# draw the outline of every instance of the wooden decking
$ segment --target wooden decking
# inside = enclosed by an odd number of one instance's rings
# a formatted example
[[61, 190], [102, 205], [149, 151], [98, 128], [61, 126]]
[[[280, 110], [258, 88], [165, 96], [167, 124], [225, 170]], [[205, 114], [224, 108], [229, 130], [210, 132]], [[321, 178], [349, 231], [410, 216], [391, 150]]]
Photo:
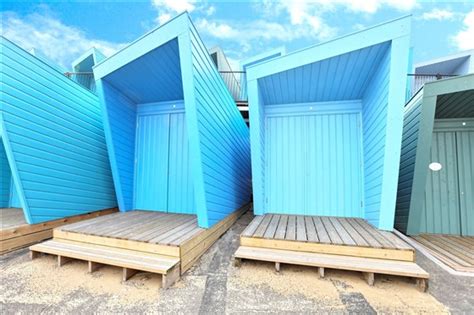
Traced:
[[52, 237], [53, 233], [53, 228], [66, 224], [110, 214], [117, 211], [117, 209], [108, 209], [84, 214], [45, 222], [36, 224], [27, 224], [23, 214], [23, 210], [18, 208], [2, 208], [0, 214], [1, 229], [0, 232], [0, 254], [4, 254], [9, 252], [44, 240]]
[[[165, 213], [150, 211], [134, 211], [117, 213], [102, 217], [57, 228], [53, 231], [54, 239], [50, 241], [30, 247], [32, 258], [37, 257], [38, 253], [58, 255], [58, 264], [63, 257], [88, 261], [90, 266], [100, 264], [106, 264], [124, 268], [124, 281], [138, 270], [163, 274], [163, 287], [168, 287], [183, 273], [190, 268], [201, 255], [236, 221], [239, 216], [249, 209], [249, 204], [237, 210], [232, 214], [209, 229], [200, 228], [195, 215]], [[91, 267], [91, 273], [96, 269]]]
[[431, 234], [423, 234], [413, 238], [424, 247], [434, 256], [439, 260], [451, 268], [457, 271], [474, 273], [474, 237], [449, 235]]
[[1, 230], [18, 227], [22, 225], [26, 225], [27, 223], [24, 217], [24, 215], [22, 209], [18, 208], [0, 208], [0, 224]]
[[270, 214], [262, 216], [257, 216], [241, 235], [241, 245], [262, 247], [313, 252], [329, 254], [340, 254], [354, 256], [409, 261], [414, 261], [414, 248], [391, 232], [378, 230], [362, 219], [356, 218], [325, 217], [317, 216], [298, 216]]
[[351, 270], [363, 272], [367, 277], [369, 284], [373, 284], [375, 274], [386, 274], [412, 277], [416, 278], [420, 286], [424, 291], [429, 275], [415, 263], [415, 251], [413, 247], [392, 232], [378, 230], [362, 219], [352, 218], [267, 214], [263, 216], [257, 216], [242, 233], [240, 239], [240, 246], [234, 256], [237, 263], [242, 259], [258, 260], [274, 262], [278, 272], [282, 263], [319, 267], [319, 275], [324, 276], [324, 268]]

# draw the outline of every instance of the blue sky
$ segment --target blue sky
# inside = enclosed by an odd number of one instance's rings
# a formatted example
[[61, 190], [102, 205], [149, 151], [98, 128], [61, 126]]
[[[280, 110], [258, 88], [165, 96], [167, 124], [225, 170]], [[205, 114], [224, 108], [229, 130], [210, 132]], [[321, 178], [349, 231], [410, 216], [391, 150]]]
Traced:
[[69, 69], [71, 62], [89, 48], [94, 46], [109, 55], [146, 32], [185, 10], [189, 12], [205, 43], [210, 48], [218, 44], [223, 48], [231, 63], [235, 68], [239, 60], [284, 45], [288, 51], [296, 50], [399, 17], [409, 14], [413, 14], [412, 41], [415, 63], [463, 50], [474, 49], [474, 0], [460, 1], [372, 0], [256, 1], [209, 1], [199, 2], [186, 0], [114, 1], [72, 1], [2, 2], [2, 35], [28, 50], [36, 48], [53, 61]]

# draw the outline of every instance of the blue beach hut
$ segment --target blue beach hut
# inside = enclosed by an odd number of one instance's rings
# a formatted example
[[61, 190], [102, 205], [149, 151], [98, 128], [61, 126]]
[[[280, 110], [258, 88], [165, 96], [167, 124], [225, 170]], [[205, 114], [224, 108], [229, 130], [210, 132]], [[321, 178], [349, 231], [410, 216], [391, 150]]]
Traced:
[[404, 17], [362, 31], [247, 67], [247, 78], [251, 133], [254, 210], [256, 215], [275, 214], [348, 217], [363, 218], [379, 229], [392, 230], [393, 226], [403, 119], [403, 109], [409, 53], [410, 17]]
[[187, 13], [183, 13], [172, 20], [148, 33], [94, 67], [94, 74], [102, 105], [107, 143], [120, 211], [143, 210], [197, 215], [199, 227], [209, 228], [236, 210], [249, 202], [251, 193], [249, 131], [235, 104], [233, 99], [200, 38]]
[[1, 80], [1, 101], [0, 124], [1, 146], [0, 150], [1, 172], [0, 188], [1, 195], [0, 208], [17, 207], [22, 209], [26, 223], [32, 224], [69, 217], [115, 207], [116, 201], [103, 130], [99, 101], [97, 97], [42, 60], [25, 51], [1, 36], [0, 40]]

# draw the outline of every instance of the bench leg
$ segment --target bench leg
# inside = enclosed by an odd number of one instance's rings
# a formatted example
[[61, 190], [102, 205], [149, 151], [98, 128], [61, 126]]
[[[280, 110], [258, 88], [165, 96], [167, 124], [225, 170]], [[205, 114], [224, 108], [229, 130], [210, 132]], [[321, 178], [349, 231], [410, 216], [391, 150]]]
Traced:
[[427, 279], [417, 278], [416, 280], [416, 284], [420, 291], [422, 292], [426, 292], [428, 288], [428, 281]]
[[375, 274], [371, 272], [365, 272], [363, 273], [366, 280], [369, 286], [373, 286], [374, 284], [375, 278]]
[[280, 272], [280, 263], [279, 262], [275, 262], [275, 268], [276, 272]]
[[127, 281], [129, 279], [139, 271], [136, 270], [123, 267], [123, 275], [122, 279], [123, 281]]
[[318, 267], [318, 271], [319, 275], [320, 278], [324, 278], [325, 276], [325, 269], [322, 267]]
[[103, 266], [102, 264], [90, 261], [88, 261], [88, 273], [92, 273], [98, 270], [99, 268]]
[[42, 254], [39, 252], [30, 250], [30, 259], [32, 260], [37, 258]]
[[60, 267], [67, 263], [68, 261], [69, 263], [72, 259], [68, 257], [58, 255], [57, 258], [57, 263], [58, 267]]
[[168, 273], [162, 275], [162, 288], [165, 289], [169, 288], [174, 282], [180, 278], [180, 265], [178, 264], [166, 272]]

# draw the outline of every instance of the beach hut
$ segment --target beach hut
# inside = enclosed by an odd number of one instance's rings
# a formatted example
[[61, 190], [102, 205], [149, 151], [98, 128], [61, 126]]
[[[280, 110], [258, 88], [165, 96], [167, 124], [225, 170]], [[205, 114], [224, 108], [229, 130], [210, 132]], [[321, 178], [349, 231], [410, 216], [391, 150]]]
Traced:
[[474, 271], [474, 263], [468, 253], [472, 252], [472, 239], [474, 232], [474, 73], [426, 83], [405, 106], [403, 136], [399, 176], [395, 225], [398, 230], [412, 237], [421, 251], [436, 262], [446, 266], [451, 273], [460, 274]]
[[99, 50], [95, 48], [91, 48], [83, 54], [72, 63], [72, 73], [68, 73], [71, 78], [80, 84], [95, 93], [96, 88], [93, 73], [93, 67], [100, 62], [106, 58]]
[[398, 189], [396, 219], [396, 228], [409, 235], [428, 234], [442, 234], [474, 236], [474, 111], [474, 75], [471, 74], [427, 83], [406, 105]]
[[[55, 68], [20, 48], [1, 36], [1, 93], [0, 132], [2, 145], [0, 149], [1, 171], [1, 194], [2, 252], [24, 245], [22, 236], [28, 235], [26, 242], [31, 243], [52, 236], [51, 228], [66, 221], [71, 222], [97, 215], [86, 215], [91, 212], [117, 207], [102, 124], [99, 100], [96, 96], [66, 77]], [[44, 222], [48, 224], [37, 225]]]
[[[187, 13], [184, 13], [153, 30], [95, 66], [93, 70], [102, 105], [106, 138], [120, 213], [88, 221], [87, 225], [70, 225], [56, 230], [54, 240], [33, 248], [33, 252], [47, 252], [87, 260], [92, 263], [106, 263], [124, 268], [124, 279], [129, 279], [131, 269], [143, 270], [163, 274], [163, 286], [167, 287], [183, 272], [187, 270], [230, 226], [248, 206], [251, 196], [249, 131], [235, 104], [233, 99]], [[88, 251], [82, 243], [75, 248], [73, 243], [61, 243], [65, 239], [93, 244]], [[94, 245], [106, 246], [105, 251], [98, 251]], [[123, 261], [123, 248], [130, 253]], [[68, 246], [68, 251], [59, 250], [59, 246]]]
[[[250, 116], [254, 211], [257, 216], [240, 237], [241, 246], [235, 255], [239, 258], [275, 261], [278, 270], [280, 263], [285, 262], [305, 265], [310, 259], [315, 266], [363, 271], [358, 264], [370, 265], [375, 258], [410, 264], [415, 269], [413, 249], [391, 232], [393, 228], [404, 106], [409, 55], [410, 17], [404, 17], [378, 26], [247, 67], [247, 78]], [[382, 265], [378, 273], [390, 272], [390, 264]], [[340, 256], [349, 257], [344, 261]]]
[[409, 85], [410, 89], [409, 98], [407, 101], [426, 83], [437, 80], [467, 74], [474, 73], [474, 50], [468, 50], [426, 61], [420, 62], [414, 65], [411, 74], [409, 78], [411, 81]]

